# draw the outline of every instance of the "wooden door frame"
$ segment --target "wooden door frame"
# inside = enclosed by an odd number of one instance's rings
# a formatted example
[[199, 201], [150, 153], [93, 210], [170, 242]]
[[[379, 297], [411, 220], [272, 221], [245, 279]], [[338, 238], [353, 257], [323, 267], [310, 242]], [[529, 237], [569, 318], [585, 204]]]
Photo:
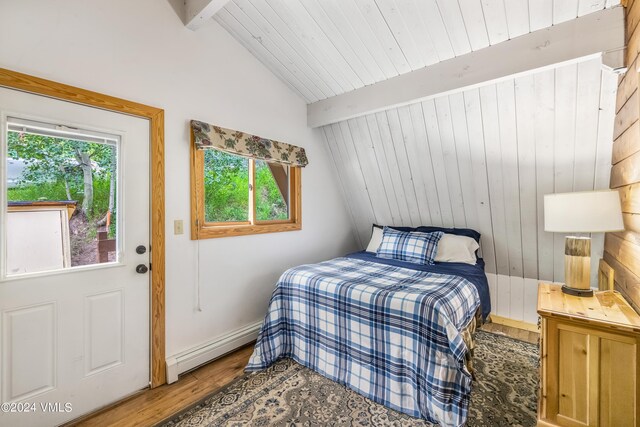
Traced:
[[150, 387], [154, 388], [166, 383], [165, 337], [165, 204], [164, 183], [165, 179], [164, 162], [164, 110], [71, 86], [1, 68], [0, 69], [0, 86], [61, 100], [146, 119], [150, 122], [151, 201], [151, 261], [150, 308], [151, 360]]

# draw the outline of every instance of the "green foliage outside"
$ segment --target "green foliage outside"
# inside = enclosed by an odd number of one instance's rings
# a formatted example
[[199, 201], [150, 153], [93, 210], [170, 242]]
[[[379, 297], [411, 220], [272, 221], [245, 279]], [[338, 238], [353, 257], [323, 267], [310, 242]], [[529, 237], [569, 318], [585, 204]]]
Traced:
[[[115, 237], [116, 216], [115, 197], [115, 190], [112, 186], [111, 179], [116, 170], [115, 147], [110, 145], [71, 140], [32, 134], [8, 132], [8, 154], [10, 158], [23, 160], [26, 165], [17, 187], [9, 188], [7, 192], [9, 201], [77, 200], [77, 209], [82, 211], [90, 222], [95, 223], [104, 218], [110, 207], [110, 196], [114, 196], [111, 202], [111, 226], [109, 232], [111, 238]], [[92, 177], [89, 183], [85, 177], [85, 171]], [[86, 193], [90, 193], [90, 203], [86, 198]], [[95, 236], [95, 228], [91, 234]]]
[[249, 205], [249, 185], [248, 160], [244, 158], [227, 154], [216, 150], [206, 150], [204, 154], [205, 210], [205, 218], [207, 222], [247, 221]]
[[[8, 189], [8, 201], [27, 201], [50, 200], [67, 200], [64, 184], [61, 182], [47, 182], [49, 183], [33, 184], [24, 183], [17, 187], [11, 188]], [[77, 188], [71, 188], [72, 200], [81, 200], [81, 189], [79, 193]]]
[[[32, 184], [23, 185], [8, 189], [8, 201], [27, 201], [50, 200], [67, 200], [64, 184], [61, 182], [49, 182], [36, 185]], [[93, 181], [94, 191], [94, 211], [98, 214], [94, 216], [99, 217], [108, 211], [110, 183], [108, 179], [97, 179]], [[83, 197], [81, 185], [71, 185], [71, 200], [78, 201], [80, 205]]]
[[[26, 166], [17, 187], [8, 189], [8, 201], [72, 200], [78, 201], [78, 208], [94, 226], [89, 237], [94, 238], [96, 228], [108, 211], [112, 212], [110, 234], [111, 239], [115, 236], [116, 205], [110, 196], [115, 197], [115, 188], [111, 188], [111, 179], [116, 170], [115, 147], [109, 145], [13, 132], [8, 132], [8, 154], [10, 158], [23, 160]], [[249, 161], [245, 158], [213, 150], [205, 150], [205, 217], [208, 222], [247, 221], [249, 216]], [[256, 214], [258, 220], [288, 219], [288, 209], [267, 163], [262, 161], [256, 161]], [[88, 183], [86, 173], [90, 175]]]
[[[232, 155], [215, 150], [206, 150], [204, 158], [205, 206], [205, 218], [207, 222], [217, 222], [248, 221], [249, 213], [249, 161], [244, 158]], [[268, 166], [265, 162], [256, 161], [256, 214], [258, 220], [288, 219], [288, 209]]]
[[266, 162], [260, 161], [256, 161], [256, 175], [255, 179], [256, 189], [256, 216], [258, 220], [284, 220], [289, 218], [287, 205], [281, 194], [276, 182]]

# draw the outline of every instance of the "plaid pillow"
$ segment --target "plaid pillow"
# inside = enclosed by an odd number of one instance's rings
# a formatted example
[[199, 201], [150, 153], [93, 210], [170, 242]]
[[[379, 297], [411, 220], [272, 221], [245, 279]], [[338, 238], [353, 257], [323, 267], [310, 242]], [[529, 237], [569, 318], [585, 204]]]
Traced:
[[377, 257], [389, 259], [394, 259], [419, 264], [434, 264], [434, 260], [437, 253], [437, 246], [444, 233], [440, 232], [425, 233], [419, 232], [406, 232], [393, 229], [388, 227], [384, 227], [382, 241], [376, 253]]

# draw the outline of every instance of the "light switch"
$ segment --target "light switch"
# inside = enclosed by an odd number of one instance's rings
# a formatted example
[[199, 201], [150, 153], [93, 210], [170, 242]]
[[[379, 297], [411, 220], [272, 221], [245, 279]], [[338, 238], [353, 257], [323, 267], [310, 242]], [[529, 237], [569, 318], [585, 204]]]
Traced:
[[183, 220], [174, 220], [174, 233], [175, 235], [179, 235], [184, 233], [183, 222]]

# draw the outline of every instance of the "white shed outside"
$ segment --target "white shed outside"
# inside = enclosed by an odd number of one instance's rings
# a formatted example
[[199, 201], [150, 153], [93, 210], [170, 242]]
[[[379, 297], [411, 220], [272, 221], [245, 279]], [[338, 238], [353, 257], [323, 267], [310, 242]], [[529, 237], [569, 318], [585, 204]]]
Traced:
[[7, 220], [7, 275], [12, 275], [55, 270], [71, 267], [69, 224], [69, 219], [75, 208], [75, 202], [9, 202]]

